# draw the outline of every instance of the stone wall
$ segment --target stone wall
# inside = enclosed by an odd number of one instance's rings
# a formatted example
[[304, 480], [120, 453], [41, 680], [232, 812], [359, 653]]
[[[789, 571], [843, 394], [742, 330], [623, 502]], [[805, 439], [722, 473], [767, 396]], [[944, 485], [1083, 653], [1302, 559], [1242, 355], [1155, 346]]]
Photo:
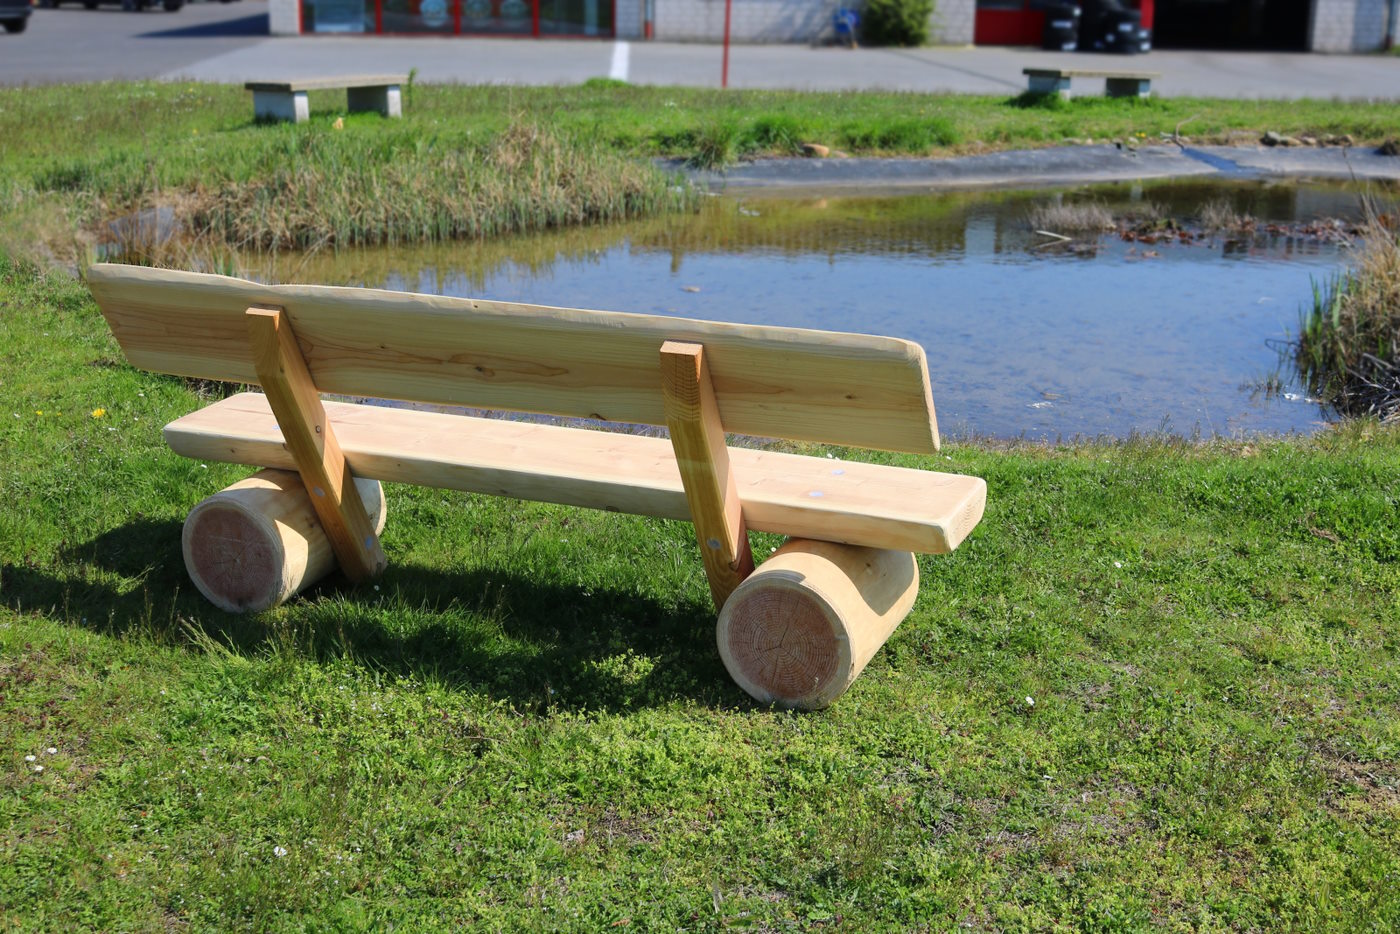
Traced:
[[1313, 0], [1312, 18], [1310, 28], [1309, 49], [1320, 52], [1368, 52], [1380, 50], [1383, 45], [1389, 13], [1389, 0]]

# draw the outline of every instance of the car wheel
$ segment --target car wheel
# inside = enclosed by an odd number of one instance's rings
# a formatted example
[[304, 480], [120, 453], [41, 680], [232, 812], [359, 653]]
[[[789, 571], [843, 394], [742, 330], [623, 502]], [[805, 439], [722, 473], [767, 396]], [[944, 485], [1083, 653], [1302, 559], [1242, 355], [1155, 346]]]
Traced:
[[164, 10], [168, 12], [176, 12], [183, 6], [184, 0], [164, 0], [163, 5]]
[[122, 0], [121, 7], [123, 11], [129, 12], [133, 12], [139, 9], [135, 0]]
[[3, 27], [6, 32], [11, 33], [21, 33], [26, 29], [28, 21], [26, 17], [25, 18], [9, 19], [3, 21]]
[[[94, 0], [85, 0], [82, 4], [85, 9], [92, 10], [98, 8], [98, 3]], [[57, 4], [55, 1], [55, 7]]]

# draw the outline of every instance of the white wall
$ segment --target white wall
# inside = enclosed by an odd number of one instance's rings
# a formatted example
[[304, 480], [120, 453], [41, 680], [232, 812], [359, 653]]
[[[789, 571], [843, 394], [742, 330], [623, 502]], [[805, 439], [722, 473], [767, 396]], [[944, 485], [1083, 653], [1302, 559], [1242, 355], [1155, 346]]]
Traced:
[[1383, 45], [1389, 12], [1387, 0], [1314, 0], [1311, 20], [1309, 49], [1321, 52], [1368, 52], [1380, 50]]
[[975, 0], [935, 0], [935, 8], [930, 20], [930, 41], [935, 44], [960, 45], [969, 45], [973, 44], [975, 12]]
[[299, 0], [269, 0], [268, 6], [269, 12], [269, 32], [273, 35], [297, 35], [299, 25]]

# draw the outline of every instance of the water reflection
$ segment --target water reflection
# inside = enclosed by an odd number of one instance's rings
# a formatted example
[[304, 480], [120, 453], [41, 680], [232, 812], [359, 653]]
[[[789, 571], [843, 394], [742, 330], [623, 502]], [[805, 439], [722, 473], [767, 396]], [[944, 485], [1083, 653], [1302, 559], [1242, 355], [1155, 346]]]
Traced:
[[[928, 352], [940, 423], [946, 433], [1049, 437], [1167, 430], [1208, 435], [1313, 430], [1325, 417], [1314, 405], [1261, 394], [1254, 387], [1275, 370], [1279, 358], [1270, 345], [1295, 329], [1312, 280], [1344, 262], [1344, 247], [1331, 240], [1266, 229], [1266, 224], [1359, 216], [1358, 192], [1348, 187], [1192, 182], [1043, 191], [858, 198], [810, 196], [715, 198], [693, 216], [479, 243], [252, 259], [254, 274], [279, 281], [347, 284], [538, 303], [890, 334], [919, 340]], [[1116, 214], [1154, 210], [1188, 217], [1213, 200], [1262, 222], [1254, 233], [1214, 235], [1188, 243], [1127, 243], [1114, 236], [1077, 237], [1068, 248], [1050, 249], [1025, 221], [1031, 207], [1047, 201], [1097, 201]]]

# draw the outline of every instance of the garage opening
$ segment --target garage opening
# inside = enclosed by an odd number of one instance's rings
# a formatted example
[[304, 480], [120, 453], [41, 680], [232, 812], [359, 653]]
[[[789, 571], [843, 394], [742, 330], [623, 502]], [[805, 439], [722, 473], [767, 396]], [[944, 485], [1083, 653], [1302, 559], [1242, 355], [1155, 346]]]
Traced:
[[1307, 49], [1311, 0], [1157, 0], [1154, 45], [1159, 48], [1268, 50], [1273, 51], [1303, 51]]

